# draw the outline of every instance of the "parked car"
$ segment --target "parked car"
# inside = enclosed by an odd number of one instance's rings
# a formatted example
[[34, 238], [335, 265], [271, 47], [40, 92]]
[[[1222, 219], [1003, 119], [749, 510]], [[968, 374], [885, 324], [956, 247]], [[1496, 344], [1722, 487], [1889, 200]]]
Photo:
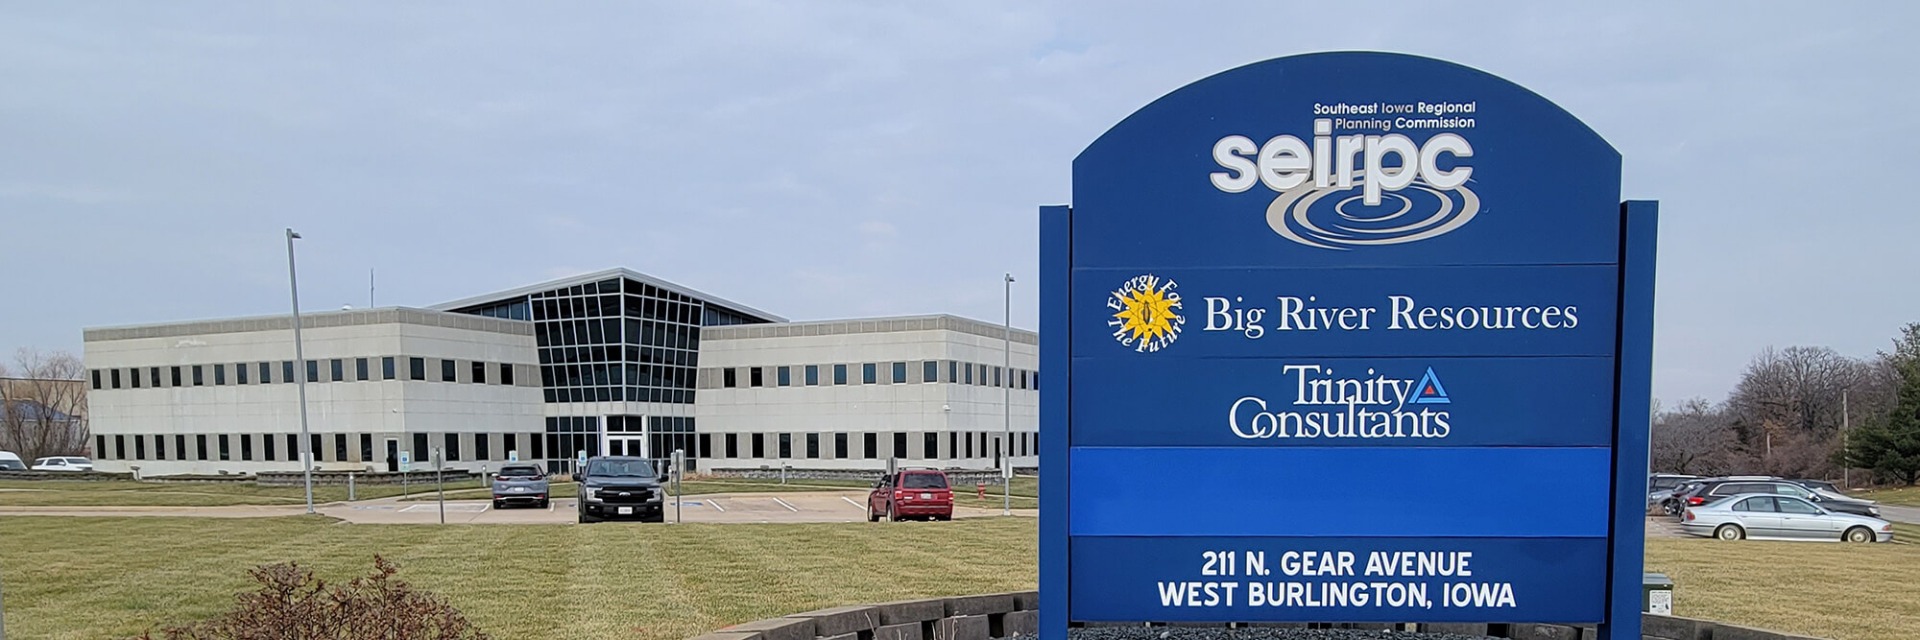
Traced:
[[922, 518], [930, 520], [951, 520], [953, 513], [953, 496], [947, 476], [940, 470], [914, 469], [898, 471], [883, 477], [869, 494], [867, 510], [870, 523], [881, 520], [897, 521], [910, 518]]
[[1762, 494], [1738, 494], [1710, 504], [1690, 507], [1682, 515], [1682, 529], [1689, 534], [1726, 540], [1755, 539], [1866, 542], [1891, 542], [1893, 537], [1891, 523], [1877, 518], [1829, 511], [1809, 501], [1784, 495]]
[[1649, 476], [1647, 506], [1651, 508], [1671, 496], [1674, 490], [1692, 480], [1698, 479], [1700, 476], [1677, 474], [1654, 474]]
[[82, 472], [93, 471], [93, 466], [90, 460], [82, 457], [62, 456], [38, 458], [31, 468], [37, 471], [61, 471]]
[[[1734, 480], [1771, 480], [1776, 478], [1769, 476], [1718, 476], [1699, 478], [1687, 481], [1677, 487], [1666, 497], [1662, 499], [1663, 511], [1670, 516], [1680, 517], [1689, 503], [1690, 498], [1710, 484]], [[1704, 504], [1706, 498], [1701, 498], [1696, 504]]]
[[510, 464], [502, 467], [494, 476], [491, 483], [492, 488], [493, 508], [503, 509], [512, 504], [529, 505], [543, 509], [550, 505], [549, 488], [549, 480], [538, 466], [530, 464]]
[[1777, 479], [1753, 479], [1762, 477], [1749, 476], [1709, 481], [1685, 498], [1686, 506], [1698, 506], [1712, 503], [1731, 496], [1750, 493], [1763, 493], [1790, 496], [1817, 503], [1832, 511], [1872, 517], [1879, 516], [1879, 509], [1871, 502], [1837, 496], [1827, 497], [1794, 482]]
[[1844, 493], [1835, 485], [1829, 481], [1809, 479], [1797, 479], [1791, 481], [1806, 487], [1810, 489], [1844, 495]]
[[28, 470], [27, 466], [21, 458], [15, 453], [4, 451], [0, 451], [0, 471], [19, 471]]
[[660, 478], [650, 461], [644, 458], [621, 456], [601, 456], [587, 459], [581, 470], [573, 475], [579, 485], [578, 522], [585, 523], [614, 519], [635, 519], [645, 522], [664, 522], [664, 493]]

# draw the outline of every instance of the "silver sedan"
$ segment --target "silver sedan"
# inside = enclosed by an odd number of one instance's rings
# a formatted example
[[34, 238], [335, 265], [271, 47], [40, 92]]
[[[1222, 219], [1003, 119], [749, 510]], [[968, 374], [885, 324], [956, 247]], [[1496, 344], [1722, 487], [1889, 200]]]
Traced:
[[1890, 522], [1876, 518], [1829, 511], [1811, 502], [1792, 496], [1768, 494], [1740, 494], [1709, 504], [1687, 508], [1682, 517], [1681, 527], [1689, 534], [1726, 540], [1752, 539], [1869, 542], [1891, 542], [1893, 535]]

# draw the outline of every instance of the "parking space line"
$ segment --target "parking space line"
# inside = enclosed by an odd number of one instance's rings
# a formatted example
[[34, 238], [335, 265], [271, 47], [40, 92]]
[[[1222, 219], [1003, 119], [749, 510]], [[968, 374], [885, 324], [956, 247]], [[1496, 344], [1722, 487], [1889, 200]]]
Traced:
[[718, 511], [723, 512], [727, 511], [718, 503], [717, 499], [710, 498], [705, 501]]
[[841, 496], [841, 499], [846, 502], [850, 505], [856, 508], [860, 509], [865, 510], [867, 507], [855, 502], [849, 498], [845, 496]]
[[781, 499], [775, 496], [774, 501], [792, 512], [800, 512], [797, 508]]

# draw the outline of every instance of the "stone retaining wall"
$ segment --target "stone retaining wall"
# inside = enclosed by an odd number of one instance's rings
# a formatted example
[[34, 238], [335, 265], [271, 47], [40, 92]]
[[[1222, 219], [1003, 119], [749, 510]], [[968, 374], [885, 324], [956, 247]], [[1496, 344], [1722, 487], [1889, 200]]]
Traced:
[[9, 470], [0, 472], [0, 480], [53, 481], [117, 481], [132, 480], [132, 475], [128, 473], [86, 472], [58, 471], [24, 471]]
[[[1038, 593], [1015, 592], [837, 607], [737, 625], [699, 636], [692, 640], [986, 640], [1038, 634]], [[1417, 624], [1359, 623], [1256, 623], [1237, 626], [1280, 628], [1314, 628], [1444, 632], [1482, 635], [1513, 640], [1591, 640], [1597, 637], [1593, 627], [1544, 624], [1426, 623]], [[1642, 640], [1819, 640], [1814, 638], [1678, 617], [1643, 615]], [[1147, 626], [1224, 627], [1220, 624], [1155, 624]], [[1115, 623], [1089, 623], [1084, 626], [1123, 626]]]
[[[867, 482], [876, 482], [883, 476], [883, 471], [848, 469], [810, 469], [788, 468], [783, 476], [789, 480], [857, 480]], [[998, 470], [943, 470], [955, 487], [971, 487], [976, 484], [999, 486], [1003, 482]], [[778, 479], [782, 477], [781, 469], [703, 468], [699, 471], [699, 475], [729, 478], [764, 479]], [[1033, 475], [1030, 470], [1015, 470], [1019, 475]]]
[[[433, 485], [436, 475], [434, 471], [351, 473], [333, 471], [327, 472], [315, 471], [313, 475], [313, 484], [317, 486], [347, 486], [349, 474], [356, 485], [400, 485], [404, 483], [416, 485]], [[254, 478], [258, 486], [304, 486], [304, 473], [299, 471], [287, 472], [260, 472]], [[440, 476], [445, 483], [452, 483], [466, 481], [478, 477], [474, 472], [464, 470], [445, 469]]]

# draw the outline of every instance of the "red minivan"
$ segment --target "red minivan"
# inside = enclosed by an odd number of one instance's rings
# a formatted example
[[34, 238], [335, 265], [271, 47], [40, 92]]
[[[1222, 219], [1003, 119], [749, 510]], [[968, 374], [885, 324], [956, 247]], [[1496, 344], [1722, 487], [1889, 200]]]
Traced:
[[946, 474], [938, 470], [916, 470], [900, 470], [892, 475], [884, 476], [870, 493], [868, 499], [868, 520], [873, 522], [885, 519], [895, 521], [911, 518], [934, 520], [951, 520], [953, 512], [953, 497]]

